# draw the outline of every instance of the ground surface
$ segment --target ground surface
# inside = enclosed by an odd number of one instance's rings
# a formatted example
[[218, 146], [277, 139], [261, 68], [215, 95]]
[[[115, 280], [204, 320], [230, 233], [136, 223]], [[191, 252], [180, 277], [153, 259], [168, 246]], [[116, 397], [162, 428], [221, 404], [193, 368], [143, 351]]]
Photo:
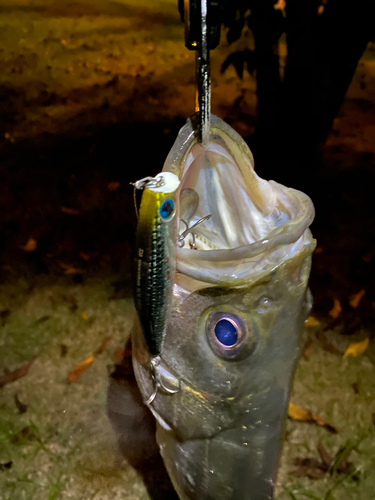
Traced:
[[[0, 388], [0, 500], [108, 499], [143, 500], [150, 498], [140, 477], [121, 457], [104, 409], [109, 371], [129, 332], [133, 311], [129, 288], [129, 260], [135, 216], [128, 181], [159, 170], [180, 126], [193, 111], [194, 89], [194, 55], [183, 48], [183, 31], [173, 0], [153, 3], [142, 1], [102, 2], [0, 1], [0, 286], [0, 376], [35, 358], [27, 375]], [[346, 99], [322, 150], [322, 162], [312, 194], [318, 211], [313, 231], [318, 240], [311, 281], [318, 325], [305, 328], [304, 354], [297, 369], [292, 402], [313, 411], [339, 430], [335, 435], [317, 424], [289, 421], [279, 475], [277, 499], [372, 500], [375, 496], [375, 430], [374, 423], [375, 349], [374, 340], [362, 356], [344, 359], [342, 355], [349, 343], [372, 337], [375, 323], [374, 237], [375, 213], [373, 206], [375, 113], [375, 49], [371, 44], [361, 60]], [[220, 65], [234, 48], [223, 43], [212, 55], [213, 111], [247, 137], [253, 134], [256, 108], [255, 80], [248, 75], [239, 81], [232, 67], [220, 76]], [[319, 442], [333, 457], [344, 446], [354, 467], [319, 475], [294, 464], [296, 459], [317, 458]], [[107, 336], [111, 338], [86, 372], [70, 384], [67, 376], [75, 366], [96, 351]], [[366, 290], [358, 308], [349, 304], [350, 295]], [[335, 320], [329, 314], [335, 299], [339, 300], [343, 310]], [[133, 145], [141, 135], [145, 145], [140, 149]], [[301, 478], [289, 474], [299, 469]]]

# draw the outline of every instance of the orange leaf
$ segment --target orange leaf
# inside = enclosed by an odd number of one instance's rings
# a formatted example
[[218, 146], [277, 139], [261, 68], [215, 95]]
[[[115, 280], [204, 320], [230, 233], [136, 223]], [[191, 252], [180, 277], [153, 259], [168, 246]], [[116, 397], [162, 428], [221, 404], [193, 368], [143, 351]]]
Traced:
[[62, 262], [59, 262], [60, 268], [61, 266], [64, 270], [64, 274], [70, 275], [74, 274], [78, 274], [82, 272], [82, 270], [80, 270], [74, 267], [69, 265]]
[[328, 430], [333, 433], [337, 433], [337, 429], [331, 425], [322, 418], [312, 412], [290, 402], [288, 406], [288, 417], [295, 421], [299, 421], [314, 422]]
[[320, 323], [315, 317], [311, 316], [310, 316], [306, 319], [305, 324], [306, 327], [310, 327], [319, 326], [320, 324]]
[[342, 311], [342, 309], [340, 301], [338, 299], [334, 298], [334, 303], [333, 308], [329, 311], [329, 315], [334, 319], [335, 319], [339, 316]]
[[67, 207], [62, 206], [60, 208], [62, 212], [71, 215], [79, 215], [79, 211], [75, 209]]
[[69, 383], [73, 382], [79, 377], [90, 367], [94, 360], [94, 355], [92, 355], [88, 357], [88, 358], [81, 362], [69, 373], [68, 378]]
[[361, 300], [365, 295], [367, 290], [363, 289], [358, 292], [358, 293], [351, 295], [349, 299], [349, 303], [351, 307], [356, 308], [359, 306]]
[[90, 320], [89, 319], [89, 318], [86, 312], [83, 312], [81, 315], [82, 319], [84, 319], [86, 321]]
[[29, 238], [29, 239], [24, 247], [20, 247], [25, 251], [27, 252], [31, 252], [35, 250], [36, 250], [37, 246], [37, 242], [35, 239], [31, 238]]
[[306, 410], [301, 407], [290, 402], [288, 405], [288, 415], [292, 420], [303, 421], [307, 421], [311, 420], [311, 412]]
[[121, 183], [119, 182], [110, 182], [107, 187], [108, 187], [109, 191], [115, 191], [120, 187]]
[[369, 344], [369, 338], [367, 338], [363, 340], [363, 341], [355, 343], [351, 343], [346, 349], [344, 355], [345, 358], [351, 356], [356, 357], [363, 353], [367, 348]]
[[85, 254], [84, 252], [80, 252], [79, 255], [80, 257], [86, 261], [88, 261], [90, 259], [89, 255]]

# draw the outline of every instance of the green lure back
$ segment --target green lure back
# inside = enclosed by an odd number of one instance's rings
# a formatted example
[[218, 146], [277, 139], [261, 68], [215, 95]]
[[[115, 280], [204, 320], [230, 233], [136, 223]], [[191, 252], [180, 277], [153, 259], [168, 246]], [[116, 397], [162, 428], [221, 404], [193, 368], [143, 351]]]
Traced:
[[160, 355], [170, 307], [175, 271], [176, 232], [177, 231], [176, 200], [175, 195], [180, 183], [178, 177], [169, 172], [159, 174], [154, 178], [145, 183], [140, 207], [136, 234], [135, 249], [134, 292], [135, 304], [147, 346], [151, 355], [155, 356]]

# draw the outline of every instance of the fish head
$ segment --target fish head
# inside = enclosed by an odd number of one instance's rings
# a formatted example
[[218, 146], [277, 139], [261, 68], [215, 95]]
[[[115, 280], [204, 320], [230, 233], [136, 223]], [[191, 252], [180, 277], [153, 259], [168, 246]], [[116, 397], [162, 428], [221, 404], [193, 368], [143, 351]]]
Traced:
[[[243, 140], [221, 120], [214, 118], [212, 122], [211, 140], [205, 150], [195, 142], [189, 127], [185, 128], [166, 162], [166, 167], [181, 178], [181, 188], [197, 191], [199, 203], [191, 217], [193, 223], [209, 213], [212, 217], [195, 228], [195, 249], [185, 245], [176, 251], [177, 270], [158, 374], [163, 390], [158, 392], [150, 408], [157, 421], [157, 438], [162, 456], [180, 499], [251, 500], [264, 500], [272, 498], [291, 383], [298, 356], [300, 333], [311, 303], [307, 287], [314, 241], [308, 228], [313, 218], [313, 205], [303, 193], [261, 180], [253, 170], [252, 156]], [[155, 374], [150, 368], [150, 357], [141, 334], [134, 333], [133, 342], [133, 365], [139, 387], [146, 400], [155, 388]]]

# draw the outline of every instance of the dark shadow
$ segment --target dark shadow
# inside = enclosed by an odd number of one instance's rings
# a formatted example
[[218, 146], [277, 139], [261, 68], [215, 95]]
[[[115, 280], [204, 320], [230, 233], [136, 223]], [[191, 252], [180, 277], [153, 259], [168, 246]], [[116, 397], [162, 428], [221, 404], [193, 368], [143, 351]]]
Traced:
[[135, 468], [142, 478], [152, 500], [178, 500], [178, 497], [171, 483], [163, 463], [155, 437], [155, 420], [148, 408], [143, 404], [141, 395], [137, 386], [132, 366], [130, 341], [125, 350], [125, 356], [121, 363], [117, 365], [111, 376], [110, 383], [107, 394], [107, 413], [118, 440], [118, 444], [121, 452], [131, 466]]

